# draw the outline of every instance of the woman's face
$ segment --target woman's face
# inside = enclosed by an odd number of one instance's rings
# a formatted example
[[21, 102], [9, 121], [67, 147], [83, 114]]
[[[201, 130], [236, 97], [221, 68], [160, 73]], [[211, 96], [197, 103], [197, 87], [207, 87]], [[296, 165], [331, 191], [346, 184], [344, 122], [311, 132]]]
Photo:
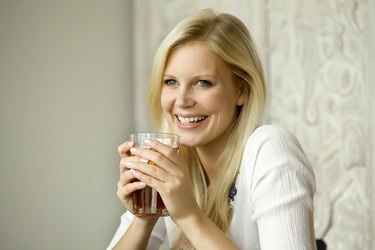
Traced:
[[161, 97], [161, 104], [166, 118], [174, 133], [179, 134], [181, 144], [186, 146], [193, 147], [214, 146], [223, 145], [227, 140], [231, 127], [237, 116], [236, 112], [237, 106], [243, 105], [244, 100], [244, 96], [241, 91], [240, 86], [230, 69], [221, 58], [216, 55], [201, 42], [195, 41], [178, 46], [170, 55], [167, 62], [163, 76], [163, 85]]

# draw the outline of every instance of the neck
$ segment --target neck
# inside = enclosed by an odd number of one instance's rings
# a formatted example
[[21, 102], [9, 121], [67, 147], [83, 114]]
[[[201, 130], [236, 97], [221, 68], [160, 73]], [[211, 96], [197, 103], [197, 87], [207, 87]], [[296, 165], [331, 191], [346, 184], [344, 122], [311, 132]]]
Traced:
[[219, 170], [220, 166], [218, 166], [218, 161], [223, 152], [229, 136], [227, 135], [220, 138], [220, 139], [201, 147], [196, 147], [196, 151], [199, 159], [206, 173], [210, 183], [211, 182], [215, 179]]
[[199, 159], [205, 171], [210, 182], [215, 178], [218, 170], [217, 166], [216, 168], [218, 158], [220, 154], [217, 153], [217, 151], [204, 148], [196, 148], [196, 151]]

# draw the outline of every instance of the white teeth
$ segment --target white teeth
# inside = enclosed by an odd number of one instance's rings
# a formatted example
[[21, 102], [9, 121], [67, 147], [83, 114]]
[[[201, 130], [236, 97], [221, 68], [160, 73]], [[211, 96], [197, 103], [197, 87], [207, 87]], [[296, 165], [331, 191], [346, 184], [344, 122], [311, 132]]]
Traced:
[[198, 117], [195, 117], [185, 118], [181, 116], [178, 116], [179, 121], [184, 125], [188, 125], [192, 123], [196, 123], [205, 119], [207, 117], [202, 116]]

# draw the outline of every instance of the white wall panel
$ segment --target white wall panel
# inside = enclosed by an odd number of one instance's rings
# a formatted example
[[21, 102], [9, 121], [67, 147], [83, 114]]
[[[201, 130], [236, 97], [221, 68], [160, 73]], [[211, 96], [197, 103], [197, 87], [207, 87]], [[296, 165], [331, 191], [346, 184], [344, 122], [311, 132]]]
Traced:
[[278, 124], [289, 129], [297, 135], [314, 167], [318, 186], [315, 201], [315, 223], [317, 237], [324, 238], [330, 249], [369, 249], [371, 236], [370, 224], [372, 217], [370, 213], [371, 201], [371, 182], [368, 177], [372, 173], [369, 159], [373, 145], [370, 135], [372, 134], [370, 97], [368, 93], [372, 90], [367, 75], [368, 66], [366, 58], [369, 45], [367, 37], [369, 8], [367, 1], [312, 1], [308, 0], [296, 1], [269, 0], [267, 4], [268, 51], [267, 55], [268, 67], [269, 104], [266, 118], [268, 122]]

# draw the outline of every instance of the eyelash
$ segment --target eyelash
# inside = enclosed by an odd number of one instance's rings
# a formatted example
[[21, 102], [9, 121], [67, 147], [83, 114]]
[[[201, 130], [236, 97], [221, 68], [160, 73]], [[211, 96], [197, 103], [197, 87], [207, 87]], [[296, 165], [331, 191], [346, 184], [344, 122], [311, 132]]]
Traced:
[[208, 87], [212, 86], [212, 83], [210, 81], [206, 80], [200, 80], [196, 82], [196, 85], [198, 85], [202, 87]]
[[[199, 80], [193, 85], [196, 85], [200, 87], [208, 87], [212, 86], [212, 83], [210, 81], [206, 80]], [[165, 81], [164, 79], [164, 84], [168, 86], [173, 86], [179, 83], [175, 80], [171, 79], [166, 79]]]
[[172, 79], [166, 79], [165, 81], [164, 79], [164, 84], [170, 86], [176, 85], [177, 81], [176, 81]]

